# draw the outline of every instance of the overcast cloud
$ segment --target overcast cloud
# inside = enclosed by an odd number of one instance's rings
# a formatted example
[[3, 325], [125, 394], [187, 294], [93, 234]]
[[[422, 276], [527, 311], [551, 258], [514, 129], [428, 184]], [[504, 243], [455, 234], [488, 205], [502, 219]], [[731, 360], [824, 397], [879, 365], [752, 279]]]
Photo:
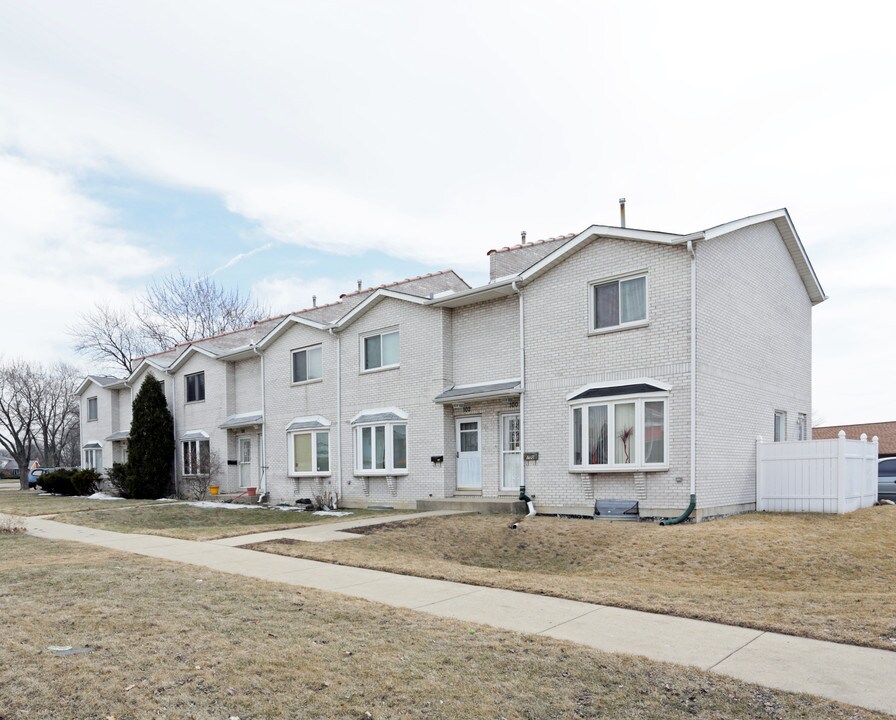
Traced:
[[[257, 2], [19, 2], [0, 1], [0, 238], [5, 288], [0, 326], [6, 354], [68, 357], [63, 328], [96, 299], [128, 299], [150, 276], [182, 265], [183, 254], [208, 258], [208, 273], [243, 255], [229, 270], [282, 311], [335, 299], [355, 283], [340, 260], [286, 275], [264, 260], [283, 246], [350, 257], [374, 249], [394, 259], [394, 266], [365, 274], [371, 283], [387, 270], [404, 278], [404, 266], [448, 267], [480, 279], [487, 249], [515, 242], [524, 228], [532, 239], [581, 230], [592, 223], [617, 224], [616, 198], [627, 196], [630, 226], [686, 233], [754, 213], [787, 206], [830, 299], [815, 310], [814, 404], [828, 423], [896, 419], [896, 388], [891, 367], [896, 356], [896, 256], [893, 199], [896, 180], [893, 13], [882, 4], [766, 3], [579, 3]], [[152, 183], [186, 194], [203, 192], [256, 231], [237, 251], [215, 256], [215, 239], [197, 231], [188, 246], [171, 251], [152, 230], [123, 218], [104, 194], [86, 191], [88, 177]]]

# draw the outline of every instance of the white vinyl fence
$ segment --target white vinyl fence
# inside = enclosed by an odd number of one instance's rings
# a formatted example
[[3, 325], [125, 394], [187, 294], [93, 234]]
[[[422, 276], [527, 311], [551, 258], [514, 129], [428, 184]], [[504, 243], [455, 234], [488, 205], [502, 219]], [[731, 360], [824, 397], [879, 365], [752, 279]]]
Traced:
[[758, 511], [844, 513], [873, 505], [877, 499], [878, 440], [876, 436], [869, 442], [863, 433], [860, 440], [847, 440], [842, 430], [837, 439], [804, 441], [764, 442], [761, 437], [757, 439], [757, 507]]

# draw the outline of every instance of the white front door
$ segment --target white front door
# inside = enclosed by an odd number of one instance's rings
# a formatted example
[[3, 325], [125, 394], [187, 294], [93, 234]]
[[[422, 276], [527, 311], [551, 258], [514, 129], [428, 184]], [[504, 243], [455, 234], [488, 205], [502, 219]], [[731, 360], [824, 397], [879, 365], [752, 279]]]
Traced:
[[251, 484], [251, 439], [247, 437], [240, 437], [238, 440], [239, 446], [238, 450], [239, 466], [239, 481], [240, 487], [249, 487]]
[[501, 489], [507, 491], [520, 489], [521, 476], [521, 450], [520, 446], [521, 430], [519, 414], [507, 414], [500, 417], [501, 430]]
[[456, 422], [457, 432], [457, 490], [481, 490], [482, 485], [481, 470], [481, 422], [479, 418], [458, 418]]

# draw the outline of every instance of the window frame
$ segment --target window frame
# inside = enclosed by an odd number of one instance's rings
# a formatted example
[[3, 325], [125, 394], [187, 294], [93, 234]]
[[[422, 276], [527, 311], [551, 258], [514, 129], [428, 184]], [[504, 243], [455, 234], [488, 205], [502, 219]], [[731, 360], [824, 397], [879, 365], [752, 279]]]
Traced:
[[87, 469], [92, 469], [103, 475], [104, 470], [102, 463], [102, 448], [88, 448], [84, 450], [84, 467]]
[[[408, 420], [392, 420], [359, 424], [353, 425], [353, 442], [354, 472], [356, 476], [370, 477], [403, 476], [408, 474]], [[379, 426], [384, 428], [384, 469], [373, 468], [363, 468], [363, 430], [369, 428], [371, 433], [371, 465], [375, 467], [376, 447], [376, 430]], [[404, 440], [405, 444], [405, 468], [396, 468], [394, 464], [395, 460], [394, 453], [395, 447], [394, 430], [395, 426], [403, 426], [405, 430]]]
[[[313, 344], [294, 349], [290, 351], [290, 386], [312, 384], [310, 383], [322, 382], [323, 378], [323, 362], [322, 343]], [[304, 380], [295, 380], [295, 355], [299, 353], [306, 353], [306, 376], [307, 374], [308, 364], [307, 353], [315, 349], [320, 351], [321, 365], [320, 376], [311, 378], [307, 378]]]
[[[98, 396], [87, 397], [87, 422], [98, 422]], [[92, 403], [94, 412], [93, 413], [93, 417], [91, 417], [91, 403]]]
[[[287, 432], [287, 453], [288, 457], [287, 476], [300, 478], [307, 477], [326, 477], [332, 474], [333, 455], [329, 427], [309, 429], [302, 429]], [[310, 435], [311, 437], [314, 466], [318, 469], [319, 459], [317, 452], [317, 435], [327, 435], [328, 459], [328, 470], [315, 469], [310, 471], [295, 471], [295, 442], [294, 437], [299, 435]]]
[[[603, 473], [665, 471], [670, 468], [669, 401], [670, 394], [667, 390], [650, 393], [617, 395], [569, 401], [568, 432], [568, 456], [569, 472], [593, 474]], [[585, 462], [588, 454], [588, 407], [607, 406], [607, 464], [592, 464]], [[628, 404], [635, 404], [635, 441], [633, 462], [621, 463], [615, 462], [616, 446], [616, 415], [615, 406]], [[646, 463], [645, 458], [645, 404], [651, 402], [663, 402], [663, 461], [659, 463]], [[581, 409], [581, 441], [582, 463], [576, 466], [574, 457], [575, 449], [574, 414], [577, 409]]]
[[[774, 410], [773, 431], [773, 442], [787, 442], [787, 412], [782, 410]], [[779, 437], [778, 426], [778, 419], [781, 418], [781, 432]]]
[[[197, 372], [188, 374], [184, 376], [185, 384], [185, 403], [188, 404], [204, 402], [206, 397], [204, 371], [199, 371]], [[190, 379], [195, 378], [201, 376], [202, 396], [203, 397], [191, 400], [189, 399], [190, 393]], [[197, 395], [198, 393], [198, 387], [197, 389]]]
[[[205, 472], [203, 472], [200, 444], [205, 443], [208, 447], [207, 457], [210, 463], [210, 444], [208, 438], [201, 439], [181, 440], [181, 449], [180, 458], [182, 466], [182, 477], [199, 477], [209, 474], [209, 467], [205, 467]], [[198, 468], [191, 468], [189, 473], [184, 452], [184, 446], [196, 443], [196, 455]], [[196, 470], [196, 472], [191, 471]]]
[[797, 413], [797, 440], [804, 441], [808, 439], [808, 422], [807, 413]]
[[[401, 364], [401, 341], [400, 330], [398, 326], [388, 327], [359, 335], [360, 351], [360, 365], [359, 370], [360, 374], [364, 374], [389, 370], [399, 368]], [[398, 362], [387, 365], [382, 364], [382, 338], [387, 335], [394, 334], [398, 336]], [[372, 368], [367, 368], [367, 358], [366, 341], [370, 338], [380, 336], [380, 365]]]
[[[591, 281], [587, 284], [588, 300], [588, 335], [596, 335], [647, 326], [650, 322], [650, 309], [649, 305], [650, 289], [649, 273], [646, 269]], [[597, 305], [595, 295], [595, 287], [615, 283], [620, 287], [622, 282], [640, 278], [644, 278], [644, 300], [645, 310], [643, 319], [621, 323], [622, 311], [622, 303], [620, 298], [618, 310], [620, 322], [614, 325], [598, 328], [596, 327], [597, 313]], [[621, 298], [621, 291], [618, 296]]]

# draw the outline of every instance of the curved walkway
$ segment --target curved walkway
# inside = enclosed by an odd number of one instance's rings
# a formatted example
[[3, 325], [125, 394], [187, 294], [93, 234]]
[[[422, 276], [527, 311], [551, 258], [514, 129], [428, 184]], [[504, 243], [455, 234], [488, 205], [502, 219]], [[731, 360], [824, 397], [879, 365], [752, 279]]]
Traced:
[[[232, 546], [236, 538], [225, 541], [200, 542], [145, 535], [118, 533], [56, 522], [42, 518], [16, 518], [25, 524], [30, 534], [47, 539], [82, 542], [121, 551], [201, 566], [243, 576], [330, 591], [443, 617], [448, 617], [525, 633], [538, 634], [586, 645], [598, 650], [644, 656], [650, 659], [687, 665], [780, 690], [806, 693], [896, 715], [896, 652], [839, 644], [743, 628], [493, 588], [402, 575], [257, 552]], [[254, 536], [258, 542], [266, 533]]]

